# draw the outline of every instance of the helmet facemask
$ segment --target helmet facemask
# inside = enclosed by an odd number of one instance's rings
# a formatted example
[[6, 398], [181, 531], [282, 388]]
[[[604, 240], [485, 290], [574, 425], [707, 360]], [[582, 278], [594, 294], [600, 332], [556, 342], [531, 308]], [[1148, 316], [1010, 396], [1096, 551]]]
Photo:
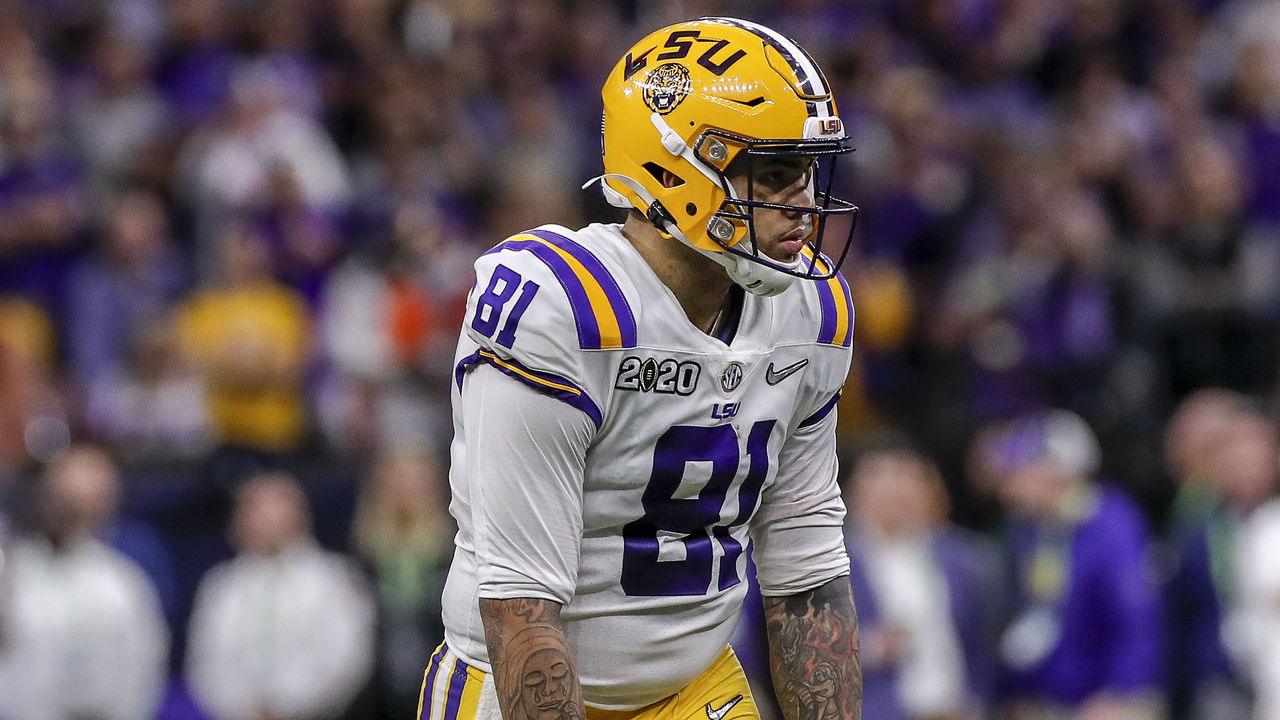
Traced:
[[[789, 276], [812, 280], [826, 280], [834, 276], [850, 250], [858, 209], [856, 205], [832, 195], [839, 156], [852, 152], [851, 142], [846, 138], [827, 140], [757, 140], [709, 129], [701, 135], [693, 150], [697, 159], [716, 172], [726, 197], [705, 228], [707, 236], [727, 253]], [[808, 227], [803, 251], [789, 262], [771, 257], [761, 249], [756, 214], [761, 209], [796, 215]], [[777, 167], [780, 158], [806, 166], [808, 193], [814, 205], [794, 205], [757, 199], [775, 194], [781, 187], [760, 186], [758, 170]], [[836, 256], [833, 261], [823, 253], [825, 234], [830, 216], [849, 215], [843, 242], [835, 242]], [[728, 164], [722, 162], [732, 146], [739, 149]], [[735, 187], [730, 177], [745, 178]], [[795, 183], [793, 178], [783, 188]]]

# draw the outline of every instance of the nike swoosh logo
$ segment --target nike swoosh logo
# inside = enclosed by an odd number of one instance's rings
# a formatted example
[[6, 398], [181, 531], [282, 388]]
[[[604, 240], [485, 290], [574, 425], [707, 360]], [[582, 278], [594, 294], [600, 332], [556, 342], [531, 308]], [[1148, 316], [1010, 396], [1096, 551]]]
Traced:
[[722, 720], [732, 708], [745, 698], [741, 693], [725, 703], [725, 704], [714, 710], [709, 702], [706, 704], [705, 709], [709, 720]]
[[809, 363], [809, 359], [803, 359], [776, 371], [772, 361], [767, 369], [765, 381], [770, 385], [775, 385], [781, 382], [791, 375], [797, 372], [803, 368]]

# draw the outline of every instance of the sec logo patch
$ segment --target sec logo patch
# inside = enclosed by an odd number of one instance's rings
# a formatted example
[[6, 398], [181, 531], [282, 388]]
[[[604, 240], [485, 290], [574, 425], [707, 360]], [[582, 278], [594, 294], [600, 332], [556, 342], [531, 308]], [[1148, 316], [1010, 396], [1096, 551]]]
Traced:
[[740, 384], [743, 378], [744, 373], [743, 366], [739, 363], [735, 361], [730, 363], [723, 372], [721, 378], [721, 384], [722, 388], [726, 393], [733, 392]]

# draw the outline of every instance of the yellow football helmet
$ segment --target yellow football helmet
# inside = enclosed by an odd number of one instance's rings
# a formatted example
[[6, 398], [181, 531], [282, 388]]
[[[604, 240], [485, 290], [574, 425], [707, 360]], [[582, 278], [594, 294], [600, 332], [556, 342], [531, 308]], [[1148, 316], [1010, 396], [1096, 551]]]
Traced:
[[[830, 85], [811, 57], [793, 41], [766, 27], [744, 20], [714, 17], [668, 26], [645, 37], [621, 59], [604, 84], [602, 135], [603, 162], [602, 189], [610, 205], [638, 210], [663, 234], [679, 240], [724, 266], [733, 280], [754, 294], [771, 295], [784, 291], [795, 278], [824, 279], [833, 276], [852, 242], [853, 222], [835, 261], [820, 259], [827, 216], [847, 213], [856, 219], [857, 207], [830, 195], [835, 159], [853, 149], [836, 109]], [[756, 200], [750, 164], [754, 159], [790, 156], [812, 161], [808, 183], [815, 206], [786, 205]], [[809, 227], [808, 246], [813, 249], [786, 264], [759, 251], [752, 212], [759, 207], [799, 213]], [[747, 188], [734, 190], [725, 169], [738, 158], [745, 158]]]

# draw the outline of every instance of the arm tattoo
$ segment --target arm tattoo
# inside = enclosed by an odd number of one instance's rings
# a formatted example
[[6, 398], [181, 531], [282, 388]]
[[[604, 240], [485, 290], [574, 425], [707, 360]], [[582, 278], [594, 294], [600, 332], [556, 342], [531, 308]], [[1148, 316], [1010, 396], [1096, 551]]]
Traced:
[[771, 669], [775, 690], [786, 720], [861, 720], [862, 684], [857, 617], [847, 577], [840, 577], [813, 590], [786, 597], [764, 598]]
[[559, 622], [560, 605], [552, 601], [527, 598], [497, 600], [481, 598], [479, 602], [501, 712], [504, 720], [584, 720], [583, 704], [576, 666]]

